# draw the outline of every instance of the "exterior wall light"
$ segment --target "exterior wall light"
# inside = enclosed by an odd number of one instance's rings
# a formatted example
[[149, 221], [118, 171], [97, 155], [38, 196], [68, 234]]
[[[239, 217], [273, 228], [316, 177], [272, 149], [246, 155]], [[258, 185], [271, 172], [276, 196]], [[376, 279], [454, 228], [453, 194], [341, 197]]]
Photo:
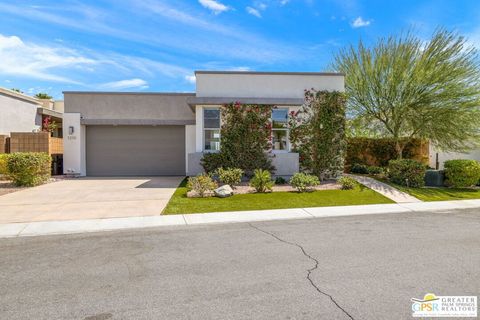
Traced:
[[73, 126], [69, 126], [69, 132], [68, 130], [69, 134], [69, 135], [73, 135], [74, 131], [74, 127]]

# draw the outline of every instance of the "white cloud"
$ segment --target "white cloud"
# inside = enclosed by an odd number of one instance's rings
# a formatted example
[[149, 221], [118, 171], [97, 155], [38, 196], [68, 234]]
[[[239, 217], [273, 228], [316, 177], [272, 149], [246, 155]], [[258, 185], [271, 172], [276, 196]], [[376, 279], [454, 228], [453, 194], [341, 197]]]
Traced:
[[247, 13], [248, 13], [259, 18], [263, 17], [262, 16], [259, 10], [256, 9], [252, 7], [248, 6], [246, 8]]
[[289, 0], [280, 0], [280, 5], [283, 6], [287, 4], [288, 2], [289, 4]]
[[353, 28], [357, 28], [369, 26], [371, 24], [372, 20], [365, 20], [360, 16], [353, 21], [351, 25]]
[[25, 42], [16, 36], [5, 36], [0, 33], [0, 74], [20, 76], [25, 76], [38, 79], [72, 83], [78, 83], [78, 82], [66, 77], [59, 75], [57, 71], [68, 68], [84, 69], [96, 63], [97, 62], [84, 56], [74, 50], [63, 47], [53, 47]]
[[101, 88], [112, 90], [134, 89], [146, 89], [149, 87], [147, 82], [145, 80], [137, 78], [133, 78], [135, 79], [129, 79], [111, 82], [105, 83], [100, 85]]
[[199, 0], [199, 3], [204, 7], [210, 10], [215, 14], [219, 14], [223, 12], [228, 11], [230, 8], [227, 6], [217, 1], [213, 0]]
[[194, 84], [196, 83], [196, 79], [195, 75], [187, 75], [186, 77], [185, 75], [185, 80], [186, 80], [190, 83]]

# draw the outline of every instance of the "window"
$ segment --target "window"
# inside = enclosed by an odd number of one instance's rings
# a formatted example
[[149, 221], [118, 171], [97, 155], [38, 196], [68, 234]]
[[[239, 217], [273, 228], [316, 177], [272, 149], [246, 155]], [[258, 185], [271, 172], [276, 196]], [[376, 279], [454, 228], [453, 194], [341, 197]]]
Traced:
[[220, 110], [217, 108], [205, 108], [203, 112], [204, 136], [204, 150], [209, 151], [220, 151]]
[[288, 108], [280, 108], [276, 109], [272, 109], [272, 151], [288, 151]]

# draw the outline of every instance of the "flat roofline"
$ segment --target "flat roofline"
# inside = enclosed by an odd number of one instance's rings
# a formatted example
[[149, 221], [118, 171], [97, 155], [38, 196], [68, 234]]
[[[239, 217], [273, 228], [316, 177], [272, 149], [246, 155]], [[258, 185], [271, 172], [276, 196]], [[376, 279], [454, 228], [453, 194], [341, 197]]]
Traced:
[[191, 93], [170, 92], [117, 92], [111, 91], [113, 92], [103, 91], [64, 91], [61, 93], [66, 94], [91, 94], [112, 95], [159, 95], [180, 96], [194, 96], [195, 94], [196, 93], [190, 92]]
[[194, 75], [199, 74], [235, 74], [258, 75], [295, 75], [318, 76], [345, 76], [345, 74], [343, 73], [331, 72], [271, 72], [265, 71], [267, 72], [255, 71], [207, 71], [197, 70]]

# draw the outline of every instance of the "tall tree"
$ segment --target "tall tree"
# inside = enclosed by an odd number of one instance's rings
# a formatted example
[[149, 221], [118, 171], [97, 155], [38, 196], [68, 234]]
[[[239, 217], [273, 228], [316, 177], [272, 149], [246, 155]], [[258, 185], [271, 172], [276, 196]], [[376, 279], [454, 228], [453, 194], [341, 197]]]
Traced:
[[346, 74], [347, 111], [349, 116], [355, 119], [365, 119], [368, 124], [366, 129], [372, 131], [377, 135], [394, 138], [398, 157], [402, 159], [402, 153], [409, 138], [426, 138], [443, 150], [456, 151], [465, 151], [478, 145], [480, 140], [480, 71], [479, 58], [474, 47], [469, 46], [465, 38], [449, 31], [438, 29], [433, 35], [430, 41], [426, 42], [410, 33], [381, 39], [372, 48], [366, 47], [361, 40], [357, 47], [351, 46], [340, 51], [335, 57], [334, 68]]

